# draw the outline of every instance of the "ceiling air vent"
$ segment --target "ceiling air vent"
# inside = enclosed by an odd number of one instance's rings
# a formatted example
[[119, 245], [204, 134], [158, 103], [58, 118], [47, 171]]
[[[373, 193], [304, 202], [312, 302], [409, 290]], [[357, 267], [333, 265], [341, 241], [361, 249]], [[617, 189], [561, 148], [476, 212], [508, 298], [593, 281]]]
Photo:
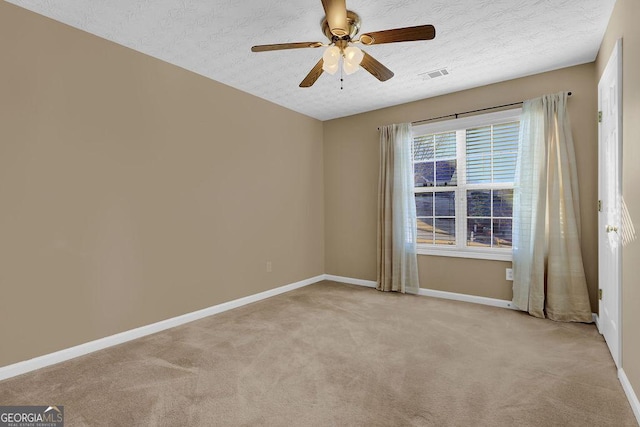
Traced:
[[441, 68], [443, 69], [439, 69], [426, 72], [418, 74], [424, 80], [432, 79], [448, 75], [449, 71], [445, 68]]

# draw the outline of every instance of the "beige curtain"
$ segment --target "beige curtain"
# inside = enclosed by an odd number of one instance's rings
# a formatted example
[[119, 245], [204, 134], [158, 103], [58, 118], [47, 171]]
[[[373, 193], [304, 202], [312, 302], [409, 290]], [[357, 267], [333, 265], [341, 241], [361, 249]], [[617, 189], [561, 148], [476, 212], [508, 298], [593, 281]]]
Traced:
[[404, 293], [418, 293], [419, 287], [417, 270], [416, 239], [417, 232], [415, 203], [413, 194], [414, 184], [412, 154], [412, 135], [410, 123], [382, 127], [380, 131], [380, 165], [378, 203], [378, 241], [377, 250], [378, 260], [377, 289], [383, 291], [392, 291]]
[[580, 219], [578, 187], [574, 147], [567, 107], [567, 93], [558, 93], [527, 101], [523, 105], [514, 200], [513, 265], [514, 270], [513, 303], [522, 310], [539, 317], [562, 321], [591, 322], [592, 318], [580, 247]]

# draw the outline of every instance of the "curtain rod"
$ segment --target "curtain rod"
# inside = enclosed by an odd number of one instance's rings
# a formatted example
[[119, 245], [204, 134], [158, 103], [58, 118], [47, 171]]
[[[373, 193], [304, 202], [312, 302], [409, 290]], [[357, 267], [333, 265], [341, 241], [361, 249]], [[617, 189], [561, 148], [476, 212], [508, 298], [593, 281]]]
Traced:
[[[512, 106], [520, 105], [524, 103], [523, 101], [513, 103], [505, 104], [496, 106], [479, 109], [473, 110], [436, 117], [411, 122], [412, 126], [413, 125], [424, 123], [431, 121], [452, 117], [457, 119], [459, 115], [464, 115], [479, 112], [491, 110], [501, 108]], [[572, 92], [568, 92], [568, 96], [572, 96]], [[380, 130], [380, 127], [377, 128]]]

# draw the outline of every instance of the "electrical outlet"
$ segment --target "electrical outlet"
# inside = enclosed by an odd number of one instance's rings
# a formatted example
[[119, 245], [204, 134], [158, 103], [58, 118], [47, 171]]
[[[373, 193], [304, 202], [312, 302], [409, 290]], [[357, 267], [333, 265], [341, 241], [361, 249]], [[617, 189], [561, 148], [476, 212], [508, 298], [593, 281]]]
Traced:
[[271, 261], [267, 261], [266, 264], [266, 272], [270, 273], [271, 271], [272, 273], [272, 263]]
[[513, 281], [513, 269], [511, 268], [507, 268], [506, 271], [506, 280], [511, 281]]

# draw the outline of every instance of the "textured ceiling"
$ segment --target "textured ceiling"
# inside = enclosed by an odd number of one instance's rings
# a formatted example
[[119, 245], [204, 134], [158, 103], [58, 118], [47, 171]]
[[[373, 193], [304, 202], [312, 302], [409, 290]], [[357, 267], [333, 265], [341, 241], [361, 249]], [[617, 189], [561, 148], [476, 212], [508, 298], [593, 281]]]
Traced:
[[[321, 56], [322, 49], [302, 49], [257, 53], [250, 52], [251, 45], [303, 41], [326, 41], [319, 24], [324, 15], [321, 0], [111, 0], [99, 1], [77, 0], [7, 0], [17, 5], [168, 62], [320, 120], [336, 118], [573, 65], [589, 62], [594, 60], [616, 0], [383, 0], [377, 1], [347, 0], [347, 6], [362, 17], [361, 33], [430, 23], [437, 28], [435, 40], [371, 46], [365, 50], [396, 73], [395, 77], [383, 84], [363, 70], [344, 78], [344, 90], [340, 89], [339, 73], [332, 76], [324, 73], [312, 88], [302, 89], [297, 86]], [[446, 67], [451, 73], [447, 76], [426, 80], [419, 74]]]

